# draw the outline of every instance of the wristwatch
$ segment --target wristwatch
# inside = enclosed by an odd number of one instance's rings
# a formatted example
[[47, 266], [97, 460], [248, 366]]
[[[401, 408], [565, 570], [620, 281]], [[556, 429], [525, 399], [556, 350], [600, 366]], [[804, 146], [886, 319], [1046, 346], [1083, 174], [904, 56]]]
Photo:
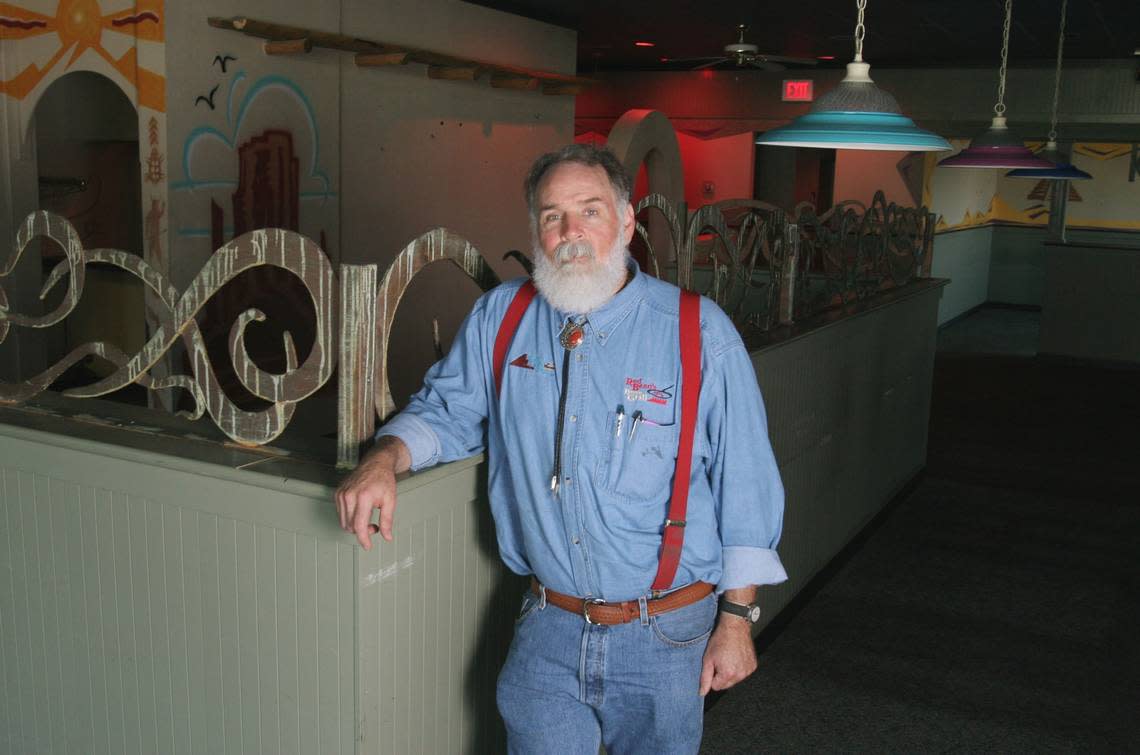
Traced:
[[745, 605], [732, 602], [721, 596], [718, 603], [719, 610], [739, 616], [747, 620], [751, 624], [757, 623], [761, 614], [760, 607], [754, 603]]

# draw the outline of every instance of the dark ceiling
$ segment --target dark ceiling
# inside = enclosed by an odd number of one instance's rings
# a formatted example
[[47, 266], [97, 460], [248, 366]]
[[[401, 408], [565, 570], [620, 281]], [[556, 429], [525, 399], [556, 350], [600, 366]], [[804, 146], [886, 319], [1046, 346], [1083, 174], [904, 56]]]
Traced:
[[[468, 0], [481, 5], [574, 29], [578, 32], [578, 71], [585, 75], [606, 70], [685, 70], [701, 64], [697, 61], [678, 63], [676, 59], [720, 55], [724, 45], [737, 40], [736, 25], [747, 24], [746, 41], [756, 44], [762, 53], [809, 58], [832, 55], [836, 60], [819, 65], [840, 67], [852, 58], [856, 9], [855, 0], [795, 0], [781, 3], [672, 0], [598, 2], [594, 0]], [[864, 58], [876, 67], [949, 66], [998, 66], [1004, 10], [1003, 0], [870, 0], [866, 8]], [[1140, 0], [1070, 0], [1064, 53], [1066, 60], [1132, 58], [1140, 45]], [[1061, 0], [1021, 0], [1013, 5], [1010, 50], [1010, 66], [1050, 64], [1055, 60]], [[654, 47], [636, 47], [635, 41], [652, 42]]]

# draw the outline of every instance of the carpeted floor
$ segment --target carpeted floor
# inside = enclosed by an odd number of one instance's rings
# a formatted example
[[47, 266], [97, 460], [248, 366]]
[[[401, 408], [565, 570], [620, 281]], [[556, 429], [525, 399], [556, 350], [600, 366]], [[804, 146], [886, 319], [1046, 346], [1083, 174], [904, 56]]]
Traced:
[[714, 701], [707, 714], [703, 752], [1140, 752], [1140, 392], [1140, 371], [1070, 364], [1036, 358], [940, 353], [936, 366], [927, 469], [914, 488], [886, 511], [809, 592], [794, 614], [761, 638], [760, 668], [753, 677]]

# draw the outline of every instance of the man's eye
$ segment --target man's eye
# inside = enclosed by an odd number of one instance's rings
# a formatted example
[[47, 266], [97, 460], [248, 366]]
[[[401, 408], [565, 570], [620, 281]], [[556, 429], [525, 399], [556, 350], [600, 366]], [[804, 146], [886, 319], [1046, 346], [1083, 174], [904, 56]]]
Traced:
[[549, 214], [543, 217], [542, 222], [544, 225], [548, 225], [559, 220], [559, 216], [554, 214]]
[[595, 216], [599, 214], [598, 208], [591, 207], [585, 209], [585, 214], [589, 216]]

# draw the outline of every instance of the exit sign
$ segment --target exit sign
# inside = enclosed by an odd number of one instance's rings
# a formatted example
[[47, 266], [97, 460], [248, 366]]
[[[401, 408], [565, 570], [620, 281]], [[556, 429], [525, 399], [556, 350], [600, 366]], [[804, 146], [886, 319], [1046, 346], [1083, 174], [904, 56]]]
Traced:
[[813, 101], [813, 80], [784, 80], [782, 88], [782, 101], [789, 102], [809, 102]]

